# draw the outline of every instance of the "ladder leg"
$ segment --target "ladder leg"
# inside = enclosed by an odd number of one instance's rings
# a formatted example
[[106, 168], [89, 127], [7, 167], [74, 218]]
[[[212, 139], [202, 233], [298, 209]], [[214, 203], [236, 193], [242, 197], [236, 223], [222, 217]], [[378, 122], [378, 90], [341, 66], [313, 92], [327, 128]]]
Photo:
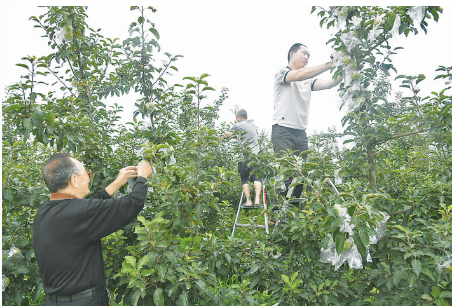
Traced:
[[241, 207], [242, 202], [244, 193], [243, 189], [242, 188], [242, 192], [239, 204], [238, 203], [238, 208], [235, 221], [234, 224], [232, 233], [231, 238], [233, 238], [235, 234], [236, 228], [238, 226], [236, 226], [239, 220], [240, 213]]
[[[291, 187], [290, 187], [287, 194], [286, 195], [287, 198], [290, 198], [292, 195], [293, 191], [295, 187], [293, 186]], [[291, 185], [295, 183], [296, 179], [296, 177], [293, 177], [292, 182], [291, 180]]]
[[[328, 179], [327, 183], [328, 183], [336, 195], [339, 196], [340, 193], [339, 192], [336, 187], [330, 179]], [[343, 201], [345, 200], [341, 197], [341, 198]]]
[[[267, 208], [267, 191], [265, 185], [262, 185], [263, 189], [262, 188], [263, 192], [264, 210], [268, 209]], [[268, 217], [268, 212], [266, 212], [265, 215], [265, 228], [267, 235], [269, 234]]]

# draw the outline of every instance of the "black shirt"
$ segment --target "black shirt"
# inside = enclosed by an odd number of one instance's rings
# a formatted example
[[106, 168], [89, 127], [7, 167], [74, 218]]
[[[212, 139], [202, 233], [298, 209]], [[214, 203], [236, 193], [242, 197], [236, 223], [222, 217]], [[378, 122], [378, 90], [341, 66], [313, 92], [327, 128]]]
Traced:
[[143, 208], [147, 193], [146, 178], [138, 177], [132, 192], [128, 195], [114, 200], [104, 189], [94, 195], [89, 199], [82, 199], [78, 198], [51, 200], [41, 205], [36, 214], [33, 227], [33, 244], [36, 257], [42, 276], [45, 293], [49, 295], [55, 294], [63, 296], [69, 295], [105, 284], [105, 276], [101, 242], [101, 238], [118, 230], [131, 222]]

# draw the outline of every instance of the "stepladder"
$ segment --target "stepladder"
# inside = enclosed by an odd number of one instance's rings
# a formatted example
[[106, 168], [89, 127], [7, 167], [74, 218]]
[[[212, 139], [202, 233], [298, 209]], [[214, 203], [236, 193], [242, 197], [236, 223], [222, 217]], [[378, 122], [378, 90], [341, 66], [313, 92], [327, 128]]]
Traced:
[[236, 232], [238, 226], [239, 227], [252, 227], [265, 229], [267, 236], [269, 233], [268, 212], [264, 212], [264, 225], [260, 224], [244, 223], [240, 223], [240, 214], [242, 209], [247, 209], [245, 210], [253, 209], [264, 210], [268, 209], [267, 198], [267, 190], [265, 184], [262, 185], [263, 203], [263, 207], [261, 206], [244, 206], [243, 204], [244, 196], [244, 192], [242, 188], [242, 192], [236, 215], [232, 232], [231, 238], [233, 238]]

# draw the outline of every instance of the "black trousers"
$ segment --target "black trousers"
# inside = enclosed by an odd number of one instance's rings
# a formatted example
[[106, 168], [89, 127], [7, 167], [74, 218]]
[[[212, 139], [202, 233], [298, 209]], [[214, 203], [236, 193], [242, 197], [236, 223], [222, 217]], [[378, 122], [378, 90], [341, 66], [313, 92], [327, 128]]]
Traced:
[[[286, 127], [282, 126], [276, 124], [272, 126], [272, 131], [271, 138], [273, 146], [274, 151], [278, 157], [280, 156], [282, 151], [286, 151], [289, 149], [297, 155], [301, 154], [300, 153], [308, 150], [308, 140], [307, 135], [305, 130], [300, 130]], [[303, 190], [303, 184], [300, 184], [295, 187], [293, 192], [292, 197], [299, 198]], [[285, 185], [287, 189], [292, 181], [292, 177], [285, 178]], [[288, 189], [279, 192], [280, 195], [286, 196]], [[307, 156], [301, 156], [306, 162]], [[299, 203], [293, 203], [297, 205]]]
[[80, 299], [68, 299], [68, 297], [63, 297], [63, 300], [58, 298], [62, 298], [54, 295], [46, 295], [45, 305], [48, 306], [110, 306], [109, 301], [108, 294], [106, 289], [103, 291], [99, 291], [101, 292], [91, 296]]
[[253, 174], [251, 176], [251, 172], [253, 169], [252, 167], [248, 167], [247, 165], [240, 161], [238, 163], [238, 171], [240, 175], [241, 179], [241, 184], [243, 185], [249, 182], [249, 181], [253, 182], [258, 181], [262, 183], [262, 179], [261, 179]]

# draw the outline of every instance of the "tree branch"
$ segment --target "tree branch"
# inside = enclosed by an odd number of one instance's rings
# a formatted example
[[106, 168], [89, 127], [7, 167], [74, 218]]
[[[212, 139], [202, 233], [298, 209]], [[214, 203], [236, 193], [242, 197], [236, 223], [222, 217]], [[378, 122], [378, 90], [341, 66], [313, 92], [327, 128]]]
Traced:
[[401, 134], [395, 135], [388, 137], [385, 138], [379, 141], [376, 141], [376, 144], [380, 144], [390, 140], [396, 139], [402, 137], [418, 134], [422, 133], [427, 132], [430, 130], [428, 129], [420, 129], [422, 130], [413, 131]]
[[65, 83], [62, 81], [60, 77], [59, 77], [46, 65], [47, 70], [51, 72], [63, 85], [74, 97], [75, 95], [71, 90], [71, 89], [67, 87]]

